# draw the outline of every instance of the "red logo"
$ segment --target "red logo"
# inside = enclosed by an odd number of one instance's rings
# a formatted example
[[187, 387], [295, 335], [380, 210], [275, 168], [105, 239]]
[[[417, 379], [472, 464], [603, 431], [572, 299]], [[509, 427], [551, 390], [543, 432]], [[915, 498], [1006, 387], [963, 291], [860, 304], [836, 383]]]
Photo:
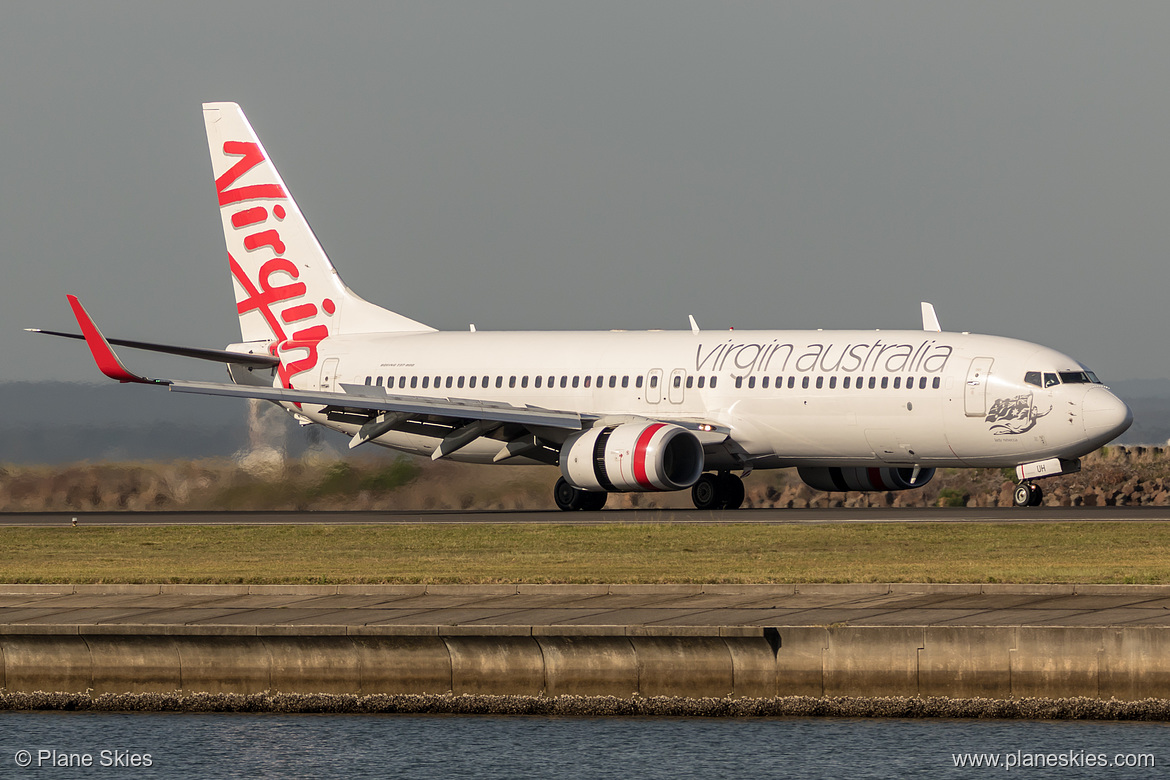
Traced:
[[[328, 323], [307, 324], [322, 311], [329, 316], [335, 312], [335, 303], [326, 297], [319, 305], [303, 301], [308, 291], [304, 282], [299, 281], [300, 271], [294, 262], [284, 257], [287, 248], [277, 228], [288, 212], [279, 202], [269, 210], [262, 206], [243, 205], [252, 200], [288, 200], [288, 195], [280, 184], [263, 184], [231, 187], [239, 178], [264, 161], [262, 150], [256, 142], [227, 141], [222, 145], [225, 155], [242, 157], [215, 182], [221, 207], [241, 204], [240, 210], [231, 213], [231, 224], [237, 229], [252, 229], [242, 240], [246, 252], [266, 251], [274, 256], [261, 264], [255, 280], [251, 279], [229, 250], [229, 262], [232, 275], [247, 295], [237, 306], [239, 315], [255, 310], [263, 317], [273, 335], [269, 350], [274, 356], [289, 350], [304, 350], [308, 353], [301, 359], [279, 365], [278, 372], [282, 385], [291, 388], [293, 377], [318, 366], [318, 343], [329, 335]], [[285, 327], [299, 324], [308, 325], [288, 334]]]

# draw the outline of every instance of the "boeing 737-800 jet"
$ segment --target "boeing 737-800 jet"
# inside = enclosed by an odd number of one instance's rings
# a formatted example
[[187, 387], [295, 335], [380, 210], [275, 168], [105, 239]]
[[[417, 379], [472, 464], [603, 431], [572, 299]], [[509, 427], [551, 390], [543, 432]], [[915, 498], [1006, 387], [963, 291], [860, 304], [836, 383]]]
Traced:
[[[808, 485], [824, 491], [919, 489], [939, 467], [1015, 467], [1020, 481], [1016, 505], [1040, 504], [1036, 479], [1078, 470], [1078, 459], [1127, 430], [1132, 414], [1086, 367], [1061, 352], [1004, 337], [942, 332], [931, 306], [924, 303], [922, 331], [701, 331], [692, 317], [690, 331], [666, 332], [442, 332], [366, 301], [344, 285], [240, 108], [234, 103], [205, 103], [204, 116], [242, 339], [220, 351], [105, 338], [75, 296], [68, 297], [83, 334], [52, 333], [86, 340], [101, 371], [117, 381], [155, 384], [173, 391], [271, 400], [305, 424], [320, 424], [350, 436], [351, 448], [369, 442], [418, 455], [482, 463], [542, 463], [560, 467], [554, 498], [560, 509], [601, 509], [610, 492], [687, 490], [698, 508], [739, 508], [745, 496], [738, 472], [793, 467]], [[232, 383], [152, 379], [130, 372], [113, 352], [112, 344], [226, 362]]]

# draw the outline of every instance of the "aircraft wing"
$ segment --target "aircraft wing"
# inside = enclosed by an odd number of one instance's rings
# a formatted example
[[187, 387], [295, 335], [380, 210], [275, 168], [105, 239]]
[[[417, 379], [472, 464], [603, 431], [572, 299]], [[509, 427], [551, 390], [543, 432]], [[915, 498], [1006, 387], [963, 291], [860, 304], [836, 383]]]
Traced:
[[[68, 299], [96, 363], [103, 374], [120, 382], [163, 385], [173, 392], [250, 398], [330, 407], [338, 413], [365, 412], [371, 417], [380, 412], [400, 413], [409, 416], [434, 416], [459, 421], [470, 420], [572, 430], [582, 429], [584, 419], [580, 413], [467, 399], [405, 396], [387, 394], [384, 388], [361, 385], [342, 385], [344, 392], [312, 390], [255, 385], [150, 378], [131, 372], [114, 352], [110, 341], [102, 333], [76, 296], [69, 295]], [[225, 353], [224, 362], [235, 362], [236, 353]], [[138, 346], [144, 342], [125, 342], [127, 346]], [[218, 351], [206, 350], [205, 358]], [[151, 344], [143, 347], [148, 349], [159, 346]], [[241, 355], [246, 359], [254, 356]]]

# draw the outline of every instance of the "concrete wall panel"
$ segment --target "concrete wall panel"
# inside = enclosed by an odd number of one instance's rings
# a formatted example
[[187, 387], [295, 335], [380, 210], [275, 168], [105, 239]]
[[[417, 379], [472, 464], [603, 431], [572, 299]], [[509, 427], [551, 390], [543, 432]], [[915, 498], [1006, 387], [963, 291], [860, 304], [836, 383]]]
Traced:
[[1099, 694], [1101, 698], [1116, 698], [1120, 700], [1138, 700], [1146, 698], [1170, 698], [1170, 630], [1159, 626], [1102, 629], [1102, 651], [1100, 657]]
[[179, 651], [173, 638], [161, 635], [147, 636], [86, 635], [85, 639], [89, 648], [94, 694], [99, 695], [105, 693], [169, 693], [182, 689]]
[[1102, 628], [1044, 627], [1018, 627], [1016, 647], [1012, 652], [1011, 670], [1012, 676], [1012, 695], [1016, 697], [1098, 697], [1099, 658], [1102, 648]]
[[640, 695], [647, 696], [723, 697], [734, 693], [734, 680], [732, 656], [722, 637], [664, 637], [634, 636], [629, 638], [636, 652]]
[[550, 696], [561, 695], [614, 696], [629, 697], [639, 690], [638, 660], [634, 647], [629, 638], [622, 636], [541, 636], [536, 638], [543, 655], [546, 694]]
[[922, 645], [923, 627], [905, 627], [864, 626], [854, 627], [829, 628], [824, 665], [824, 696], [914, 696], [918, 694], [918, 652]]
[[360, 693], [365, 694], [412, 694], [417, 693], [442, 694], [452, 690], [452, 670], [451, 657], [446, 643], [438, 636], [363, 636], [352, 638], [354, 650], [360, 664]]
[[924, 631], [923, 648], [919, 653], [919, 694], [925, 696], [1008, 698], [1012, 695], [1011, 652], [1016, 640], [1014, 627], [979, 627], [955, 626], [951, 627], [926, 627]]
[[771, 697], [777, 695], [777, 674], [776, 665], [777, 657], [768, 641], [760, 637], [725, 637], [724, 641], [731, 656], [733, 677], [733, 694], [737, 697]]
[[271, 689], [270, 671], [273, 665], [265, 640], [254, 636], [176, 636], [175, 640], [179, 651], [182, 687], [185, 692], [232, 693], [258, 693]]
[[535, 639], [529, 636], [448, 636], [443, 638], [450, 652], [452, 676], [452, 691], [457, 694], [538, 695], [544, 691], [544, 663], [540, 648]]
[[828, 630], [823, 627], [779, 627], [780, 646], [776, 655], [777, 694], [783, 696], [810, 696], [819, 697], [824, 695], [824, 656], [828, 643]]
[[89, 648], [84, 638], [77, 635], [52, 635], [48, 636], [9, 635], [0, 637], [5, 661], [5, 682], [9, 691], [84, 692], [93, 687], [92, 664]]
[[278, 692], [306, 692], [359, 694], [361, 687], [361, 661], [352, 639], [342, 636], [272, 636], [263, 638], [271, 663], [269, 678], [271, 690]]

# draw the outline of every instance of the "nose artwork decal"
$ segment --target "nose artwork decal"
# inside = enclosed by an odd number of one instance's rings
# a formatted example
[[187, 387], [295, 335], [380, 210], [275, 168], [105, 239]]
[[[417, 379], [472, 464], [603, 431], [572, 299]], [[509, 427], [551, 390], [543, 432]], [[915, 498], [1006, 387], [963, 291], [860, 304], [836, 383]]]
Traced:
[[996, 435], [1015, 435], [1024, 433], [1032, 429], [1040, 419], [1052, 411], [1051, 404], [1048, 410], [1041, 412], [1033, 403], [1033, 393], [1028, 393], [1010, 398], [996, 399], [984, 421], [992, 423], [990, 430]]

